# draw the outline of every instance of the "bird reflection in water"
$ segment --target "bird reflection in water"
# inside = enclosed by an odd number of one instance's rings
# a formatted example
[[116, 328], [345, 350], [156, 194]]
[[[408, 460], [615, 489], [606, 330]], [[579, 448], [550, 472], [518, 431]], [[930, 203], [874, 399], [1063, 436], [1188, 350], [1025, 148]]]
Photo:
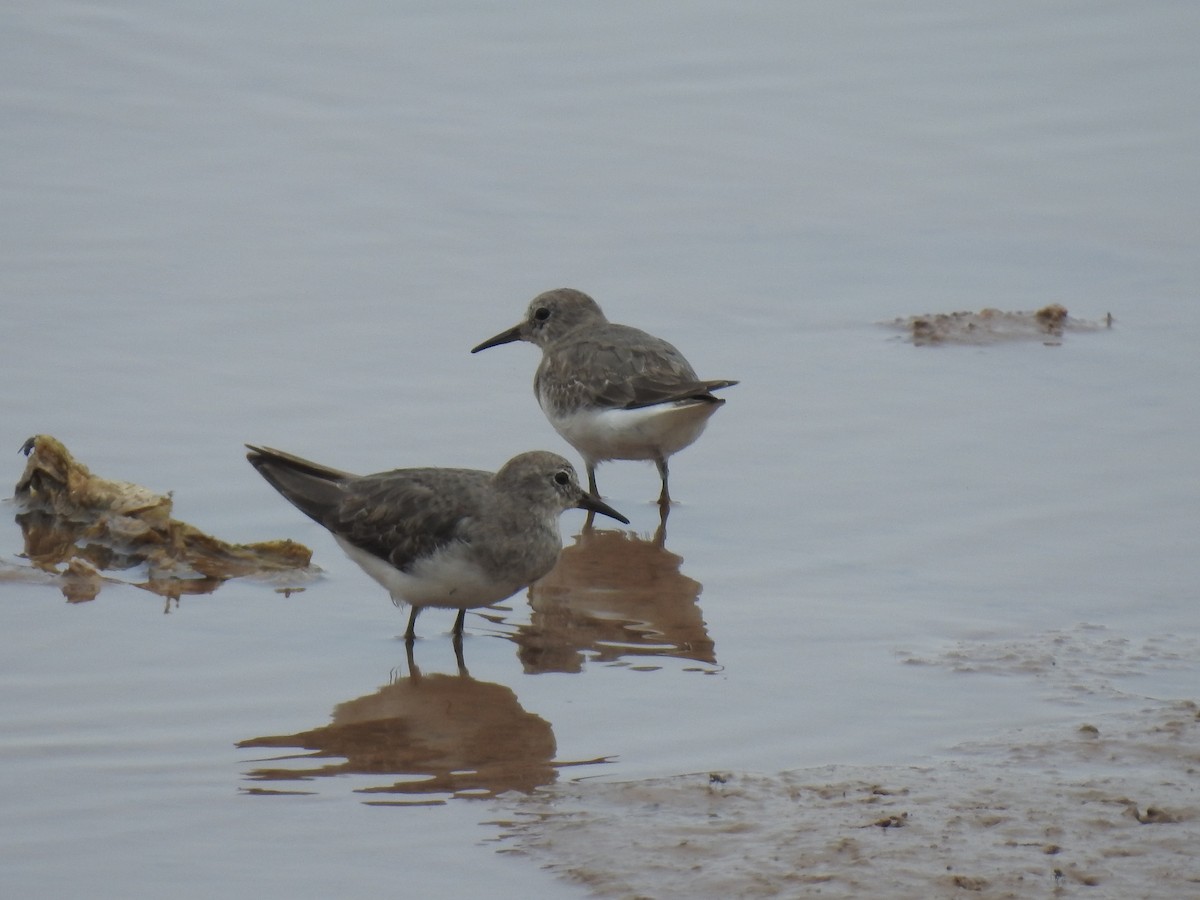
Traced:
[[519, 645], [518, 654], [527, 672], [580, 672], [587, 658], [603, 663], [638, 657], [675, 657], [715, 666], [714, 644], [708, 635], [697, 600], [703, 586], [680, 572], [682, 558], [665, 549], [665, 515], [652, 540], [642, 539], [632, 532], [586, 528], [575, 539], [574, 545], [564, 548], [554, 569], [530, 588], [531, 620], [511, 638]]
[[[261, 737], [239, 742], [238, 747], [300, 747], [313, 752], [271, 758], [246, 775], [256, 782], [286, 782], [349, 774], [403, 776], [391, 784], [361, 788], [362, 794], [403, 795], [410, 799], [377, 803], [445, 803], [444, 794], [456, 797], [492, 797], [511, 790], [528, 792], [557, 780], [556, 742], [549, 722], [523, 709], [511, 688], [472, 679], [459, 658], [458, 674], [422, 674], [414, 663], [411, 643], [407, 649], [410, 675], [396, 679], [372, 694], [337, 705], [329, 725], [292, 735]], [[256, 788], [252, 793], [295, 793]]]

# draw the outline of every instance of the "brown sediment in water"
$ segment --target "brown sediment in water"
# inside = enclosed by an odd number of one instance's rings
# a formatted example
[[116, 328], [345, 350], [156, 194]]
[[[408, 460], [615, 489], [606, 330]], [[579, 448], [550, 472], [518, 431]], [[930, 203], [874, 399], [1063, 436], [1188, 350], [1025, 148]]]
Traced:
[[[176, 600], [181, 594], [209, 593], [229, 578], [246, 577], [284, 580], [291, 589], [299, 589], [320, 571], [311, 565], [311, 550], [289, 539], [237, 545], [225, 542], [172, 517], [172, 498], [136, 484], [102, 478], [74, 458], [61, 442], [47, 434], [29, 438], [20, 450], [29, 458], [13, 494], [20, 511], [15, 518], [24, 535], [24, 555], [37, 570], [57, 576], [64, 595], [74, 603], [95, 598], [107, 580], [119, 580], [101, 573], [145, 568], [146, 580], [136, 585]], [[32, 571], [28, 580], [40, 580]]]
[[890, 325], [907, 331], [912, 343], [920, 346], [946, 344], [986, 345], [1004, 342], [1036, 340], [1051, 346], [1060, 345], [1066, 332], [1089, 332], [1111, 327], [1114, 321], [1110, 313], [1102, 323], [1072, 318], [1062, 304], [1051, 304], [1036, 311], [1004, 311], [993, 308], [985, 308], [978, 312], [962, 311], [904, 317], [893, 320]]

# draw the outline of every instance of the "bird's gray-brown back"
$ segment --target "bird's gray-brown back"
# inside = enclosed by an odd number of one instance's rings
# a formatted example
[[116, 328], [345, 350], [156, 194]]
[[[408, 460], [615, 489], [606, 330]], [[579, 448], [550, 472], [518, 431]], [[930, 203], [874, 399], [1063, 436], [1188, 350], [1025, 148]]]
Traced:
[[701, 381], [683, 354], [671, 343], [634, 327], [609, 322], [597, 303], [588, 295], [575, 289], [561, 288], [541, 293], [530, 302], [523, 322], [499, 338], [527, 340], [543, 348], [543, 357], [533, 381], [538, 398], [560, 414], [583, 407], [620, 408], [633, 409], [672, 401], [694, 399], [720, 402], [710, 391], [732, 384], [728, 380]]
[[718, 401], [709, 392], [729, 382], [700, 380], [686, 358], [670, 343], [633, 327], [612, 323], [570, 333], [557, 342], [547, 345], [535, 376], [535, 389], [540, 399], [549, 400], [559, 413], [582, 406], [631, 409], [685, 399]]
[[470, 525], [486, 506], [492, 474], [486, 471], [466, 469], [417, 468], [395, 470], [357, 478], [345, 485], [340, 502], [327, 516], [323, 524], [332, 532], [355, 546], [383, 559], [402, 571], [408, 571], [414, 562], [455, 541], [469, 541]]

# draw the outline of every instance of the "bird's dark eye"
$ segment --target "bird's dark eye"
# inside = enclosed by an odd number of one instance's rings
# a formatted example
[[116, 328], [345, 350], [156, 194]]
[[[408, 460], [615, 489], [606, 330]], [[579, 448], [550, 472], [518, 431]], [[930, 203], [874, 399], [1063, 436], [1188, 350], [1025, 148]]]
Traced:
[[567, 485], [570, 481], [570, 476], [565, 472], [560, 471], [555, 474], [554, 479], [557, 484], [562, 485]]
[[550, 316], [550, 310], [545, 307], [540, 307], [535, 311], [534, 316], [535, 320], [540, 321], [546, 321]]

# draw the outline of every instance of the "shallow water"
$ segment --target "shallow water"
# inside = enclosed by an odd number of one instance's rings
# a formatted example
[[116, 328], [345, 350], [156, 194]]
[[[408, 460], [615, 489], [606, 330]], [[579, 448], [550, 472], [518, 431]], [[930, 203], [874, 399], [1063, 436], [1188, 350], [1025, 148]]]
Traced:
[[[52, 433], [98, 473], [174, 493], [175, 515], [230, 542], [291, 537], [312, 546], [325, 577], [298, 594], [244, 579], [174, 602], [125, 583], [105, 584], [95, 601], [68, 605], [56, 585], [30, 583], [16, 524], [2, 526], [0, 708], [0, 860], [13, 893], [127, 895], [374, 895], [402, 884], [416, 895], [578, 896], [532, 861], [494, 852], [518, 801], [504, 789], [721, 771], [770, 773], [828, 765], [911, 765], [1014, 729], [1120, 713], [1141, 699], [1195, 698], [1200, 361], [1193, 347], [1198, 322], [1196, 12], [1191, 4], [997, 7], [929, 1], [912, 7], [777, 4], [748, 16], [715, 4], [502, 10], [483, 4], [276, 7], [46, 4], [0, 13], [3, 379], [0, 435], [15, 483], [26, 437]], [[521, 344], [470, 356], [470, 346], [516, 321], [534, 293], [565, 284], [592, 292], [611, 317], [669, 337], [705, 377], [741, 379], [701, 440], [672, 461], [674, 508], [659, 546], [654, 468], [629, 462], [600, 467], [600, 489], [634, 526], [580, 540], [581, 517], [564, 516], [564, 564], [527, 597], [468, 618], [462, 675], [447, 636], [450, 614], [424, 613], [412, 668], [398, 639], [405, 619], [322, 531], [277, 497], [242, 459], [243, 441], [265, 442], [352, 471], [430, 464], [494, 467], [525, 448], [565, 450], [531, 397], [536, 351]], [[1044, 343], [916, 348], [879, 322], [932, 311], [1039, 308], [1052, 302], [1115, 327]], [[1003, 658], [1005, 646], [1059, 646], [1086, 657], [1100, 646], [1134, 647], [1115, 670], [1078, 668], [1078, 690], [1048, 682], [1048, 666], [945, 663]]]

